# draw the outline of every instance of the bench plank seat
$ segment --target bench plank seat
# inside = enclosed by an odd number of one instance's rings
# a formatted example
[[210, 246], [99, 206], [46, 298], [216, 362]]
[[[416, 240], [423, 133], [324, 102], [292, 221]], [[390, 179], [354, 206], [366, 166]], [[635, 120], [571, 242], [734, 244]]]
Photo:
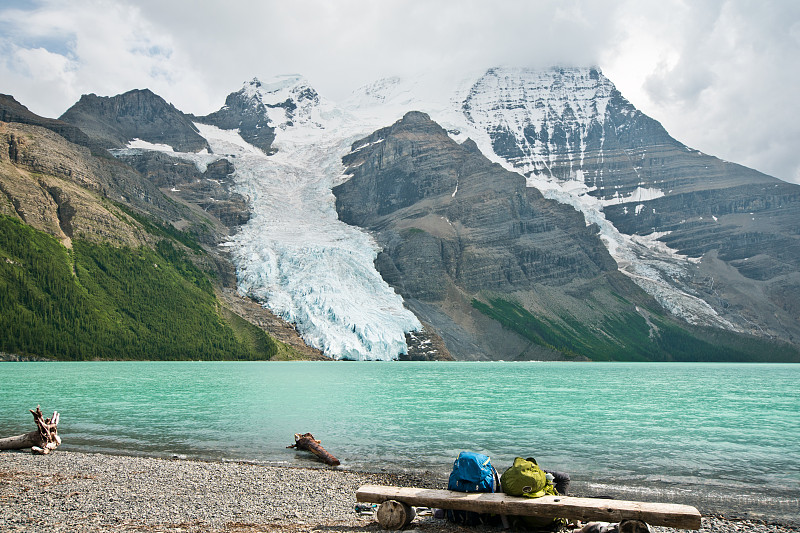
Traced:
[[540, 498], [515, 497], [500, 493], [468, 493], [445, 490], [372, 485], [364, 485], [358, 489], [356, 496], [357, 502], [380, 503], [393, 500], [412, 506], [421, 506], [435, 508], [461, 510], [512, 516], [560, 517], [572, 520], [618, 522], [624, 519], [640, 520], [652, 525], [686, 529], [700, 529], [702, 517], [696, 508], [688, 505], [642, 502], [608, 499], [561, 496], [544, 496]]

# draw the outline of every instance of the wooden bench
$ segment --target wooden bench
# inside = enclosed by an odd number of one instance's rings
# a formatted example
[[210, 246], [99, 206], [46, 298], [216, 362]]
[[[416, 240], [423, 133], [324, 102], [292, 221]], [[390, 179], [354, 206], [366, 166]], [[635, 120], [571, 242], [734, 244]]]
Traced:
[[594, 498], [582, 498], [566, 496], [546, 496], [539, 498], [516, 497], [500, 493], [467, 493], [444, 490], [371, 485], [364, 485], [358, 489], [356, 496], [357, 502], [376, 503], [381, 504], [377, 513], [378, 522], [385, 529], [399, 529], [410, 523], [414, 516], [412, 506], [471, 511], [511, 516], [557, 517], [572, 520], [618, 522], [626, 519], [643, 521], [651, 525], [685, 529], [699, 529], [701, 525], [701, 515], [695, 507], [686, 505], [642, 502]]

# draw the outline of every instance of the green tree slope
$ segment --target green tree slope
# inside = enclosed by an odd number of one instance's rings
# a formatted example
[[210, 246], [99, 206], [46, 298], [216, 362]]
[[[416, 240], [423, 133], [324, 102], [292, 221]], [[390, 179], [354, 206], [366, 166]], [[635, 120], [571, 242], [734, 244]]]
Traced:
[[189, 261], [184, 251], [168, 239], [161, 240], [154, 249], [144, 247], [133, 249], [75, 240], [70, 251], [52, 237], [8, 217], [0, 216], [0, 351], [25, 355], [35, 355], [67, 360], [111, 359], [208, 359], [271, 359], [278, 350], [275, 341], [257, 327], [236, 321], [231, 328], [231, 313], [223, 313], [208, 277]]

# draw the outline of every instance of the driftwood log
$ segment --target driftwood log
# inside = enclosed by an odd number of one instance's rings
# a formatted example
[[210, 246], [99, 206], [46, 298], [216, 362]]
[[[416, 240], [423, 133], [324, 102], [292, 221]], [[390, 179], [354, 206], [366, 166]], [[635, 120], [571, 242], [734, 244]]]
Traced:
[[[684, 530], [701, 528], [701, 514], [694, 506], [678, 504], [545, 495], [539, 498], [531, 498], [512, 496], [501, 493], [468, 493], [445, 490], [390, 486], [364, 485], [356, 491], [356, 501], [382, 504], [377, 513], [379, 522], [383, 516], [387, 524], [396, 524], [407, 519], [408, 511], [397, 502], [410, 506], [460, 510], [511, 516], [530, 516], [546, 518], [560, 517], [572, 520], [613, 522], [640, 521], [647, 524]], [[628, 531], [635, 531], [636, 524], [630, 522]], [[385, 504], [387, 508], [382, 514], [381, 509]]]
[[309, 451], [318, 457], [324, 462], [329, 465], [334, 466], [340, 465], [340, 461], [326, 450], [321, 444], [321, 441], [315, 439], [311, 433], [300, 434], [296, 433], [294, 436], [295, 440], [295, 444], [286, 447]]
[[33, 415], [37, 428], [36, 430], [20, 435], [4, 438], [0, 438], [0, 450], [31, 448], [32, 453], [44, 455], [49, 453], [57, 448], [61, 443], [61, 439], [57, 433], [57, 427], [60, 416], [58, 412], [54, 412], [51, 418], [45, 419], [41, 411], [39, 406], [34, 410], [29, 410]]

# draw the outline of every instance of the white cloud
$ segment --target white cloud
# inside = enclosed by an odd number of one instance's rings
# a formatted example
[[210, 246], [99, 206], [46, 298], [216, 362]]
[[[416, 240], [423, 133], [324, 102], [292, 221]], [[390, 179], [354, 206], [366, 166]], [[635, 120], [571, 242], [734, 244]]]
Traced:
[[14, 69], [32, 79], [49, 83], [57, 83], [70, 84], [74, 81], [73, 64], [68, 58], [60, 54], [53, 53], [43, 48], [24, 48], [14, 47], [10, 56]]
[[114, 94], [146, 86], [189, 113], [205, 114], [222, 106], [225, 96], [247, 79], [296, 72], [304, 74], [321, 93], [337, 99], [380, 76], [417, 74], [439, 70], [472, 71], [495, 65], [541, 66], [599, 64], [627, 98], [646, 113], [663, 123], [671, 134], [692, 147], [800, 183], [800, 157], [795, 153], [800, 139], [800, 100], [793, 95], [800, 83], [800, 2], [732, 0], [725, 1], [555, 0], [442, 0], [437, 2], [404, 0], [311, 0], [287, 1], [146, 0], [113, 2], [100, 0], [45, 0], [32, 8], [0, 9], [0, 91], [11, 93], [37, 113], [57, 117], [83, 93]]
[[46, 116], [59, 116], [83, 94], [92, 92], [104, 95], [113, 95], [135, 88], [149, 87], [167, 99], [174, 98], [191, 104], [196, 100], [206, 104], [204, 87], [197, 80], [196, 72], [188, 67], [170, 35], [158, 32], [135, 7], [97, 0], [85, 2], [45, 2], [32, 11], [10, 10], [0, 12], [0, 23], [14, 30], [0, 35], [0, 79], [4, 80], [3, 90], [10, 93], [33, 111]]
[[620, 11], [622, 38], [618, 45], [608, 51], [604, 59], [605, 71], [628, 98], [644, 112], [660, 121], [674, 137], [690, 146], [719, 157], [746, 165], [787, 180], [800, 182], [800, 160], [796, 148], [800, 143], [800, 101], [795, 94], [800, 82], [800, 3], [775, 1], [759, 2], [732, 1], [699, 3], [674, 1], [656, 4], [633, 2]]

